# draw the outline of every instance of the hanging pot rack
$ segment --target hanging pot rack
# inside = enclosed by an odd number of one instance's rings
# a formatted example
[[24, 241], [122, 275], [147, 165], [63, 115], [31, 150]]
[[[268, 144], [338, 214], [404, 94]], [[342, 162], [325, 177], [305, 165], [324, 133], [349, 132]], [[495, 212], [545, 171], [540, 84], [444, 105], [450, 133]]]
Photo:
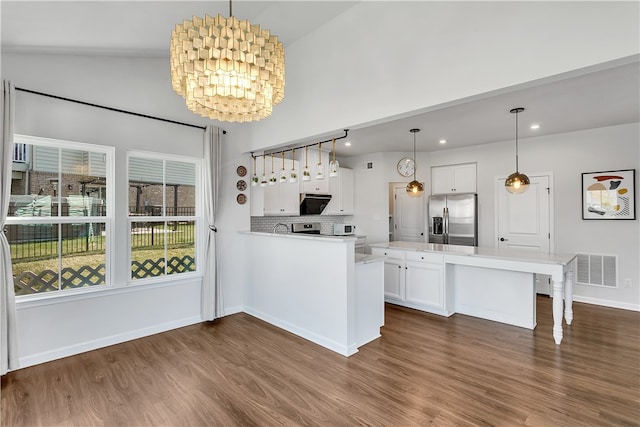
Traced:
[[344, 135], [337, 137], [333, 137], [326, 140], [308, 144], [294, 147], [272, 152], [268, 153], [258, 154], [254, 154], [254, 152], [251, 152], [251, 156], [253, 159], [273, 155], [281, 155], [288, 152], [291, 152], [298, 149], [318, 146], [322, 144], [339, 140], [347, 138], [349, 129], [344, 129]]

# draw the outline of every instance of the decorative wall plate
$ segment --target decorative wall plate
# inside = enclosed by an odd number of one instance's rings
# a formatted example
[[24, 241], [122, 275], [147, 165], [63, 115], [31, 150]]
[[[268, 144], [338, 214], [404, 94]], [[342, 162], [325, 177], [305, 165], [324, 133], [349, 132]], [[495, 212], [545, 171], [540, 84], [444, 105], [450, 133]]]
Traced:
[[242, 205], [246, 203], [246, 195], [244, 194], [238, 194], [236, 198], [238, 204]]
[[238, 176], [243, 177], [246, 175], [247, 171], [246, 167], [241, 165], [242, 166], [238, 166], [236, 170]]
[[242, 180], [238, 180], [236, 184], [236, 186], [239, 191], [243, 191], [246, 190], [247, 185], [246, 181]]

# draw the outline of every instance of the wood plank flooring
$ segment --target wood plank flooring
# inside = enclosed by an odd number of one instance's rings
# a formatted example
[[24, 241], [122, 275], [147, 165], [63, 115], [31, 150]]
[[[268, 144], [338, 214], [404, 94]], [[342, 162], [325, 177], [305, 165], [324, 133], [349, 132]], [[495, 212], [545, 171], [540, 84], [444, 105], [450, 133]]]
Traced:
[[359, 353], [348, 359], [243, 313], [12, 372], [2, 377], [2, 426], [262, 426], [297, 425], [324, 426], [372, 425], [377, 426], [640, 426], [640, 313], [574, 303], [575, 323], [565, 329], [564, 343], [557, 347], [552, 340], [551, 299], [538, 296], [538, 327], [533, 331], [461, 315], [445, 318], [387, 304], [383, 336], [361, 348]]

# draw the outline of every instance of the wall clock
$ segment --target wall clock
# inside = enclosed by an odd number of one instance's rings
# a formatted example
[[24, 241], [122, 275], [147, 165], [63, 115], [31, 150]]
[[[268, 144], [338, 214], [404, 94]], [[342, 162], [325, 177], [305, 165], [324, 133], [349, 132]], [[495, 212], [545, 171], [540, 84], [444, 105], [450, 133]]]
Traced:
[[400, 175], [404, 177], [409, 177], [415, 173], [415, 162], [413, 158], [406, 157], [402, 159], [397, 163], [397, 170]]

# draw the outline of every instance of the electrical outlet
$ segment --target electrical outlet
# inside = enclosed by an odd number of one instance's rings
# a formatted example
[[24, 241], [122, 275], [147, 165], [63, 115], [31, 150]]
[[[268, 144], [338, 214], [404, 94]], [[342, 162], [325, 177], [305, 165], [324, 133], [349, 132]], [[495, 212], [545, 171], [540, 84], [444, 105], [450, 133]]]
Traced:
[[632, 286], [632, 279], [628, 278], [624, 280], [624, 287], [627, 288], [631, 288]]

